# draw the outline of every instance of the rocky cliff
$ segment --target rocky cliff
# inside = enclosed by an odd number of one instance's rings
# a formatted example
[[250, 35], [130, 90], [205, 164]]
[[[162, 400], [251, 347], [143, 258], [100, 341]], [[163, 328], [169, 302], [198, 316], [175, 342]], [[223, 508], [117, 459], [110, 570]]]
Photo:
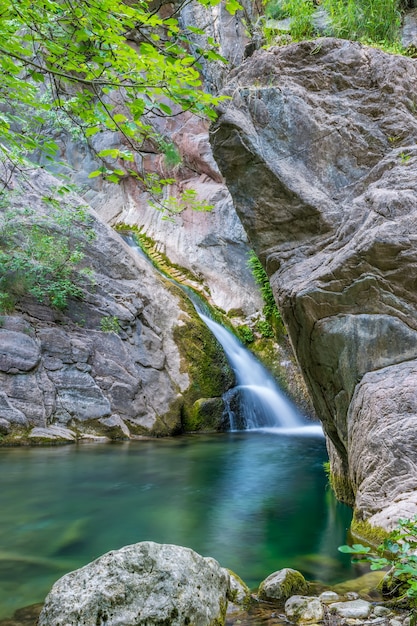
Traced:
[[[100, 178], [88, 178], [89, 174], [103, 164], [96, 157], [101, 150], [126, 147], [124, 138], [117, 132], [104, 131], [93, 136], [87, 146], [75, 127], [64, 132], [60, 129], [50, 129], [61, 150], [56, 163], [42, 163], [53, 173], [67, 176], [79, 186], [82, 195], [106, 222], [112, 225], [125, 224], [139, 228], [142, 233], [153, 240], [157, 251], [167, 256], [171, 262], [188, 270], [205, 286], [213, 304], [226, 311], [240, 312], [242, 318], [261, 311], [263, 306], [259, 290], [247, 265], [250, 249], [247, 236], [234, 209], [231, 198], [212, 155], [208, 139], [208, 121], [187, 112], [181, 113], [177, 110], [173, 117], [148, 116], [147, 122], [173, 152], [174, 159], [167, 159], [159, 145], [147, 145], [145, 155], [136, 154], [133, 168], [141, 175], [149, 175], [172, 180], [171, 184], [163, 186], [163, 194], [157, 200], [163, 203], [177, 203], [183, 192], [194, 191], [199, 202], [212, 207], [210, 212], [200, 213], [186, 206], [175, 216], [175, 221], [167, 220], [167, 214], [154, 208], [156, 198], [147, 192], [134, 176], [124, 175], [119, 184], [110, 183]], [[245, 21], [251, 23], [255, 11], [254, 4], [245, 0], [245, 9], [231, 16], [226, 10], [224, 1], [215, 7], [208, 8], [192, 1], [181, 9], [181, 24], [201, 28], [206, 35], [190, 34], [196, 48], [207, 46], [207, 36], [218, 44], [218, 51], [229, 63], [200, 60], [205, 88], [212, 93], [218, 92], [224, 81], [226, 73], [243, 61], [247, 39]], [[108, 157], [104, 159], [109, 170], [124, 167], [118, 159]], [[118, 106], [124, 106], [121, 98]]]
[[[52, 440], [70, 441], [93, 437], [124, 438], [147, 434], [156, 436], [177, 433], [187, 428], [187, 418], [203, 406], [206, 418], [198, 427], [213, 429], [221, 428], [222, 403], [220, 396], [231, 385], [233, 377], [223, 355], [211, 334], [198, 317], [181, 290], [163, 279], [146, 260], [133, 251], [91, 211], [92, 225], [96, 235], [86, 251], [85, 263], [93, 270], [94, 279], [79, 300], [73, 299], [63, 311], [43, 305], [28, 297], [20, 298], [15, 310], [0, 317], [0, 439], [3, 443]], [[22, 178], [8, 181], [14, 186], [13, 207], [29, 207], [38, 214], [47, 209], [41, 199], [50, 196], [58, 181], [41, 169], [34, 169]], [[74, 206], [85, 203], [74, 194], [70, 199]]]
[[220, 108], [219, 117], [210, 134], [213, 151], [250, 241], [265, 265], [296, 354], [328, 438], [334, 486], [340, 498], [355, 505], [356, 519], [390, 528], [399, 517], [409, 517], [417, 513], [417, 439], [415, 432], [417, 409], [417, 291], [415, 278], [417, 258], [416, 214], [417, 200], [417, 62], [351, 42], [325, 38], [258, 52], [231, 74], [225, 92], [232, 99]]

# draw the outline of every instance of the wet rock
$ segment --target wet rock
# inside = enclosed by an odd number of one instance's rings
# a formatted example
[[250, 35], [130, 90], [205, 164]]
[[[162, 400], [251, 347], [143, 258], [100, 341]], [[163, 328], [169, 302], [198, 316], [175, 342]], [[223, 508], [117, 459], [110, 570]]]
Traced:
[[38, 622], [39, 626], [63, 625], [68, 626], [95, 626], [99, 623], [120, 624], [127, 626], [148, 626], [166, 624], [181, 626], [185, 624], [195, 624], [201, 626], [212, 626], [224, 624], [230, 575], [213, 559], [203, 557], [189, 549], [171, 545], [162, 545], [149, 542], [143, 542], [110, 552], [84, 567], [68, 574], [57, 581], [47, 597]]
[[109, 430], [109, 435], [113, 438], [130, 438], [130, 433], [129, 429], [125, 423], [119, 415], [113, 415], [106, 418], [102, 418], [98, 421]]
[[325, 591], [320, 594], [319, 598], [322, 603], [327, 604], [333, 603], [338, 601], [340, 599], [339, 595], [335, 592], [331, 591]]
[[260, 584], [258, 592], [259, 598], [267, 600], [287, 600], [290, 596], [299, 594], [300, 595], [305, 594], [308, 590], [308, 584], [302, 574], [296, 570], [289, 568], [285, 568], [270, 575]]
[[66, 428], [62, 426], [54, 425], [46, 427], [36, 427], [31, 430], [29, 434], [29, 439], [35, 442], [35, 441], [44, 442], [49, 440], [52, 441], [57, 441], [61, 440], [67, 442], [76, 442], [76, 433], [70, 429]]
[[358, 599], [345, 602], [339, 602], [332, 604], [330, 604], [329, 608], [331, 612], [336, 614], [341, 617], [345, 618], [358, 619], [366, 619], [371, 615], [372, 605], [368, 602], [362, 599]]
[[324, 616], [322, 604], [318, 598], [298, 595], [294, 595], [287, 600], [285, 604], [285, 613], [288, 619], [296, 623], [309, 624], [320, 622]]

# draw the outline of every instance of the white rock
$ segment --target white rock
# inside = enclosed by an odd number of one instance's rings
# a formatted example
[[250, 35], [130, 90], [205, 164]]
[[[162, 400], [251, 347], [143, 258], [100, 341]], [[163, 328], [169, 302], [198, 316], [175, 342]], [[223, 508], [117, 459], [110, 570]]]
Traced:
[[322, 604], [318, 598], [305, 596], [299, 596], [295, 595], [288, 599], [285, 604], [285, 614], [290, 620], [301, 623], [313, 623], [321, 621], [324, 616]]
[[46, 599], [37, 626], [151, 626], [165, 624], [172, 626], [181, 626], [188, 624], [195, 626], [219, 626], [224, 623], [229, 585], [229, 574], [213, 558], [204, 558], [192, 550], [180, 546], [142, 542], [106, 554], [82, 568], [64, 576], [56, 582]]
[[329, 590], [321, 593], [319, 597], [320, 601], [326, 604], [331, 603], [333, 603], [339, 601], [340, 597], [337, 593]]
[[370, 614], [372, 609], [372, 605], [368, 602], [361, 599], [346, 602], [342, 602], [334, 603], [329, 606], [331, 612], [336, 614], [343, 618], [364, 619], [368, 618]]
[[34, 427], [31, 431], [29, 435], [29, 439], [46, 439], [55, 440], [76, 441], [76, 435], [74, 431], [65, 427], [56, 425], [51, 425], [47, 427]]

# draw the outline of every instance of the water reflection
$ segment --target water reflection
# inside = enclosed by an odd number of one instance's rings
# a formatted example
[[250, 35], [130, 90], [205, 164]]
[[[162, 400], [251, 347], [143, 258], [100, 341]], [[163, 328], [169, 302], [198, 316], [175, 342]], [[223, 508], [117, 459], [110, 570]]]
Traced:
[[222, 565], [234, 570], [251, 586], [255, 586], [269, 573], [287, 565], [300, 569], [310, 578], [319, 578], [327, 582], [347, 578], [350, 574], [349, 558], [337, 552], [336, 547], [344, 542], [350, 516], [347, 508], [335, 503], [327, 486], [322, 464], [326, 457], [323, 438], [313, 437], [240, 432], [217, 435], [100, 446], [0, 450], [1, 501], [0, 528], [0, 617], [11, 615], [15, 608], [42, 600], [55, 580], [65, 572], [80, 566], [109, 550], [144, 540], [188, 546], [202, 554], [216, 557]]

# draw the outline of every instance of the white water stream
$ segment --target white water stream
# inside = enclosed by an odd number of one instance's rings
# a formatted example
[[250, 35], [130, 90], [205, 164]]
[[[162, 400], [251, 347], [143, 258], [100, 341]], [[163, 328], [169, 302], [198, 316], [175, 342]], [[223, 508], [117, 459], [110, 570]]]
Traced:
[[[246, 430], [278, 431], [282, 434], [324, 435], [320, 425], [306, 425], [305, 421], [295, 407], [282, 392], [271, 375], [239, 341], [232, 333], [203, 313], [196, 303], [194, 302], [198, 314], [214, 335], [221, 345], [236, 376], [237, 386], [231, 391], [239, 393], [240, 422], [242, 422]], [[234, 413], [231, 409], [229, 413], [231, 430], [236, 430], [238, 425], [234, 417]]]
[[[230, 364], [235, 374], [237, 385], [223, 396], [227, 404], [228, 396], [236, 397], [238, 393], [239, 415], [237, 419], [234, 410], [229, 408], [230, 427], [232, 431], [239, 430], [259, 430], [265, 432], [293, 435], [323, 436], [322, 427], [318, 424], [308, 425], [296, 408], [279, 388], [272, 376], [260, 362], [241, 343], [231, 332], [205, 314], [195, 293], [190, 289], [170, 278], [169, 280], [181, 287], [188, 295], [200, 317], [211, 331], [221, 345]], [[147, 257], [131, 236], [123, 236], [124, 240], [141, 255]]]

